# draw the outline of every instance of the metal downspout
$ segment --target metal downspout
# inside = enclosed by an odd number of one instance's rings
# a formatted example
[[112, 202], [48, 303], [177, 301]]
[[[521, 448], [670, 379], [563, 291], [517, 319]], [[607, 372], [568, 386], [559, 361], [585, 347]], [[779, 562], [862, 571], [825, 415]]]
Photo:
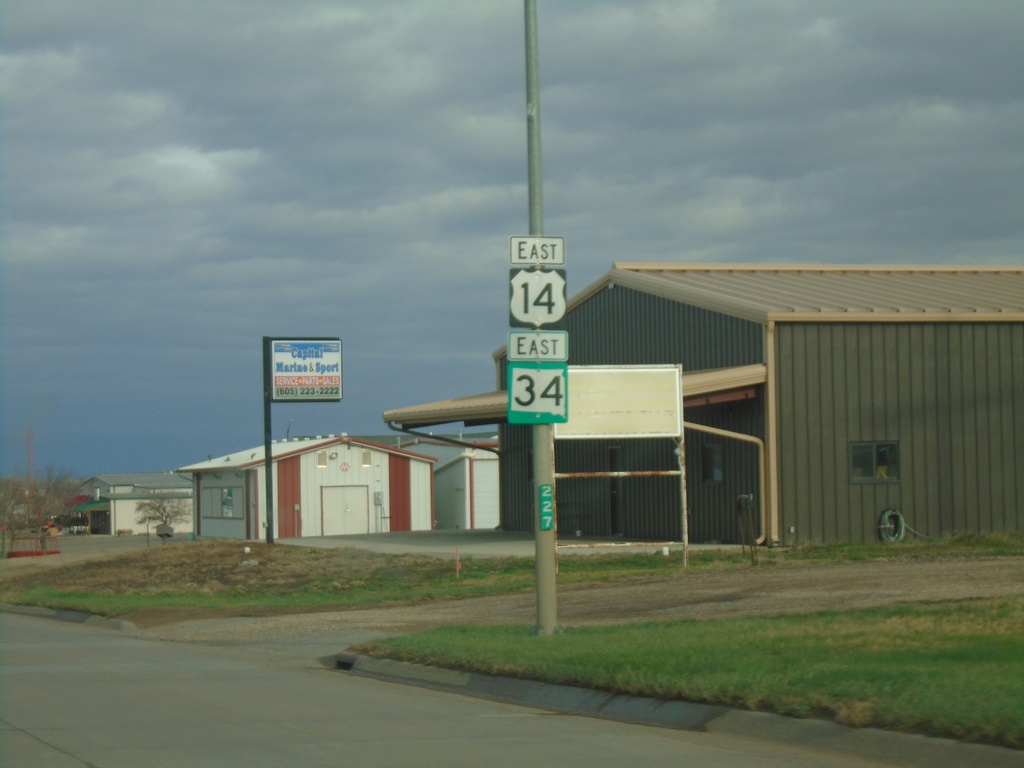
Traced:
[[778, 398], [777, 385], [775, 342], [775, 321], [769, 319], [766, 327], [765, 346], [767, 417], [767, 476], [768, 494], [767, 498], [768, 510], [767, 528], [771, 535], [770, 544], [777, 545], [781, 541], [779, 533], [780, 524], [778, 478], [778, 421], [777, 402]]
[[765, 544], [767, 540], [766, 521], [765, 513], [767, 508], [767, 504], [765, 496], [766, 490], [766, 453], [765, 442], [759, 438], [749, 435], [684, 421], [684, 429], [689, 429], [722, 437], [735, 439], [755, 444], [758, 448], [759, 464], [759, 513], [761, 533], [757, 540], [757, 544]]
[[412, 435], [416, 437], [439, 441], [472, 449], [476, 449], [489, 451], [501, 457], [501, 452], [500, 448], [493, 448], [460, 440], [453, 438], [421, 432], [414, 430], [405, 428], [392, 421], [387, 421], [387, 426], [394, 431]]

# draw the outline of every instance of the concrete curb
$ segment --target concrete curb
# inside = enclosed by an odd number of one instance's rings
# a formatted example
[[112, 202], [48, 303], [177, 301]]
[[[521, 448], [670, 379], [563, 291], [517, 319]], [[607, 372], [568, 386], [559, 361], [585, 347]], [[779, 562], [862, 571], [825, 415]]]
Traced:
[[729, 711], [724, 707], [613, 694], [585, 688], [520, 679], [479, 674], [339, 653], [337, 667], [357, 675], [537, 708], [553, 711], [656, 726], [705, 731], [709, 722]]
[[121, 619], [113, 619], [101, 616], [69, 610], [51, 609], [34, 606], [24, 606], [0, 603], [0, 612], [4, 612], [38, 617], [74, 623], [79, 623], [97, 627], [119, 631], [132, 631], [136, 629], [135, 625], [128, 621]]
[[682, 701], [665, 701], [643, 697], [607, 693], [584, 688], [425, 666], [340, 652], [334, 658], [334, 667], [359, 676], [568, 714], [600, 718], [649, 726], [702, 732], [737, 738], [774, 742], [813, 751], [852, 756], [915, 768], [1021, 768], [1024, 764], [1024, 751], [870, 728], [851, 728], [824, 720], [804, 719]]
[[[325, 666], [368, 678], [550, 711], [650, 726], [709, 733], [735, 738], [774, 742], [811, 751], [845, 755], [916, 768], [1024, 768], [1024, 751], [871, 728], [851, 728], [823, 720], [791, 718], [785, 716], [682, 701], [669, 701], [603, 692], [585, 688], [426, 666], [342, 652], [320, 659]], [[88, 625], [116, 631], [135, 631], [134, 623], [73, 611], [0, 603], [0, 611]]]

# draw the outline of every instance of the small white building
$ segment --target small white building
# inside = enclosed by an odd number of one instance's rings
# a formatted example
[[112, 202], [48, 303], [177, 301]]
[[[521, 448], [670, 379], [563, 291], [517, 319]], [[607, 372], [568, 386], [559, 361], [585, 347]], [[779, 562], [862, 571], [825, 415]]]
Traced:
[[130, 474], [107, 474], [95, 476], [81, 484], [69, 512], [83, 522], [84, 533], [111, 535], [145, 532], [145, 523], [137, 523], [139, 502], [155, 498], [160, 498], [192, 508], [192, 484], [190, 480], [173, 473], [134, 473]]
[[[271, 444], [274, 488], [273, 533], [275, 538], [287, 538], [433, 529], [434, 521], [432, 457], [344, 435], [337, 437], [297, 438]], [[264, 446], [260, 446], [183, 467], [177, 471], [192, 474], [195, 503], [195, 533], [201, 537], [257, 539], [266, 538], [266, 491]]]
[[434, 503], [437, 529], [494, 529], [500, 527], [499, 454], [494, 450], [498, 445], [497, 435], [480, 438], [464, 438], [465, 442], [472, 443], [473, 447], [455, 444], [436, 439], [422, 438], [403, 443], [403, 447], [435, 458], [434, 473]]

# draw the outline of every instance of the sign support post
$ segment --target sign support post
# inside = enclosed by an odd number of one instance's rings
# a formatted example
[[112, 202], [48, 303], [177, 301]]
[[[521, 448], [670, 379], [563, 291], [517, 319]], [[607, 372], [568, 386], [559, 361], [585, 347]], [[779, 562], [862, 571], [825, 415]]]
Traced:
[[[542, 636], [552, 636], [557, 629], [556, 570], [556, 523], [544, 530], [541, 519], [540, 488], [546, 485], [552, 489], [550, 509], [551, 519], [557, 521], [557, 502], [555, 496], [555, 465], [553, 428], [551, 424], [537, 424], [532, 427], [533, 479], [535, 491], [535, 562], [537, 605], [537, 623], [535, 634]], [[543, 236], [543, 211], [540, 126], [540, 94], [538, 64], [538, 42], [536, 0], [524, 0], [526, 59], [526, 77], [529, 213], [529, 235]]]
[[264, 400], [264, 462], [266, 507], [264, 517], [264, 523], [266, 527], [266, 544], [274, 544], [273, 524], [274, 520], [272, 440], [272, 411], [271, 404], [273, 400], [273, 380], [271, 347], [272, 341], [270, 337], [263, 337]]

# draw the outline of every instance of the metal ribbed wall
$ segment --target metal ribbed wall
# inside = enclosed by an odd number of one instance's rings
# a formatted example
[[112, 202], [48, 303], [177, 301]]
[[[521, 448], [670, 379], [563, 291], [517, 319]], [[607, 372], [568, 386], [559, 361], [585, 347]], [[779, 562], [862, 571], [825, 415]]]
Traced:
[[[682, 364], [685, 372], [763, 363], [763, 328], [758, 324], [620, 287], [609, 287], [578, 306], [556, 327], [569, 331], [570, 365], [607, 365]], [[591, 536], [621, 535], [629, 539], [680, 540], [682, 523], [679, 479], [671, 478], [580, 479], [560, 480], [557, 485], [560, 537], [572, 536], [576, 530]], [[690, 537], [692, 541], [736, 541], [736, 530], [732, 506], [736, 494], [757, 489], [757, 449], [728, 440], [714, 439], [723, 444], [727, 476], [723, 484], [701, 488], [698, 449], [705, 436], [687, 432], [687, 471], [689, 479]], [[560, 441], [556, 447], [557, 472], [607, 471], [611, 468], [634, 471], [678, 469], [674, 440], [626, 440]], [[533, 526], [532, 482], [530, 476], [531, 428], [504, 425], [501, 429], [502, 461], [502, 526], [507, 530], [531, 531]], [[760, 436], [763, 422], [763, 397], [754, 400], [692, 409], [686, 413], [687, 420]], [[613, 506], [618, 505], [618, 519], [613, 521]]]
[[610, 287], [602, 291], [567, 315], [559, 327], [569, 332], [570, 363], [579, 365], [626, 364], [631, 365], [681, 363], [685, 371], [725, 368], [763, 362], [763, 329], [758, 324], [620, 287]]
[[[876, 540], [880, 513], [890, 505], [900, 509], [910, 527], [928, 536], [1020, 530], [1024, 527], [1024, 326], [1018, 323], [914, 323], [892, 324], [847, 323], [839, 324], [781, 324], [776, 328], [779, 399], [780, 508], [784, 543]], [[899, 482], [851, 483], [849, 453], [853, 441], [899, 441], [900, 467]]]
[[499, 470], [501, 499], [500, 506], [501, 529], [509, 531], [534, 531], [531, 453], [531, 428], [521, 426], [502, 424], [499, 428], [499, 437], [502, 453]]
[[[753, 494], [756, 508], [761, 508], [758, 446], [747, 442], [711, 435], [694, 430], [687, 430], [685, 436], [686, 442], [688, 487], [690, 507], [690, 540], [696, 542], [740, 542], [740, 531], [735, 509], [736, 497], [742, 494]], [[753, 399], [687, 409], [685, 416], [687, 421], [764, 439], [764, 389], [759, 386], [757, 398]], [[721, 482], [705, 481], [703, 472], [704, 448], [714, 444], [721, 448], [723, 475]]]

